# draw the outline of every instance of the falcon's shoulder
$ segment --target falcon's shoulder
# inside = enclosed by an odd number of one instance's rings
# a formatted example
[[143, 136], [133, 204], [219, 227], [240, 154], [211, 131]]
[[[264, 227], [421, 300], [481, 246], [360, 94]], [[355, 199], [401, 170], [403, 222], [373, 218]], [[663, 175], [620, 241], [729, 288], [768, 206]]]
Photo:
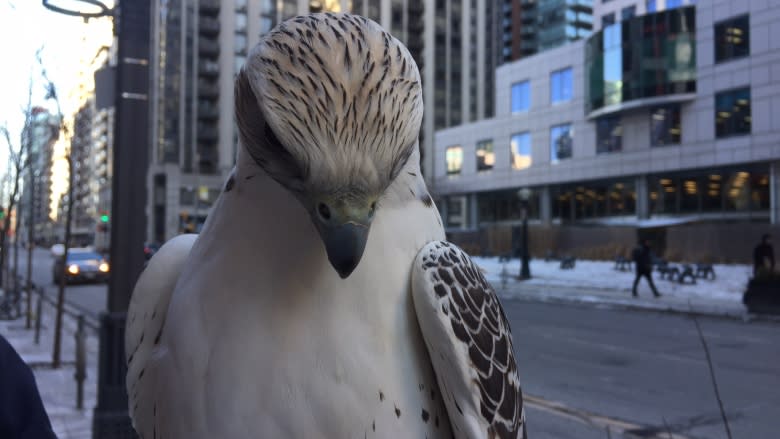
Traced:
[[125, 352], [127, 363], [126, 385], [129, 399], [129, 413], [136, 431], [143, 437], [153, 437], [155, 408], [153, 404], [156, 378], [151, 364], [163, 330], [172, 294], [191, 249], [197, 238], [194, 234], [178, 235], [162, 246], [149, 262], [136, 283], [128, 309], [125, 333]]
[[509, 324], [497, 296], [478, 268], [464, 251], [449, 242], [435, 241], [428, 244], [419, 252], [414, 264], [412, 279], [414, 304], [419, 322], [456, 437], [525, 438], [525, 414]]

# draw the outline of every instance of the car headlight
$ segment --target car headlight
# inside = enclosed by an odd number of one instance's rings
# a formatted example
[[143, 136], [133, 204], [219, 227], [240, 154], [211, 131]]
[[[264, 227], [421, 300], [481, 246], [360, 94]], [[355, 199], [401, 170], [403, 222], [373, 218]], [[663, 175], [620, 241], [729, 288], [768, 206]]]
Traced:
[[109, 264], [105, 262], [101, 262], [103, 263], [100, 263], [99, 268], [98, 266], [100, 272], [104, 272], [105, 273], [109, 272]]
[[70, 264], [72, 265], [69, 265], [68, 270], [69, 273], [75, 275], [79, 273], [79, 269], [78, 265], [74, 264]]

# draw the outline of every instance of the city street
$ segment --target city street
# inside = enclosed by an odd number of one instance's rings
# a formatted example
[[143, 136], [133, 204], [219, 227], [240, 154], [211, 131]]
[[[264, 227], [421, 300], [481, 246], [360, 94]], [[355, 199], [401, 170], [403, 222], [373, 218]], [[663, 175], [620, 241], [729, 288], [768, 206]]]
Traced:
[[[515, 339], [515, 349], [528, 411], [528, 432], [534, 438], [669, 437], [670, 431], [674, 438], [726, 438], [703, 350], [692, 318], [683, 315], [536, 303], [512, 300], [503, 302]], [[734, 437], [753, 438], [772, 437], [780, 424], [780, 376], [777, 366], [780, 362], [780, 324], [751, 322], [714, 318], [698, 317], [710, 350], [721, 395]], [[69, 305], [95, 320], [106, 303], [106, 285], [68, 285], [65, 296]], [[47, 249], [34, 252], [34, 280], [47, 288], [47, 294], [55, 298], [56, 288], [51, 281], [51, 257]], [[24, 252], [20, 258], [20, 268], [26, 260]]]
[[[107, 307], [107, 284], [103, 283], [94, 284], [78, 284], [66, 285], [65, 296], [70, 309], [77, 313], [83, 313], [86, 319], [96, 325], [100, 314]], [[52, 267], [54, 260], [49, 249], [36, 249], [33, 253], [33, 281], [36, 285], [45, 287], [47, 296], [56, 300], [58, 286], [53, 283], [52, 274]], [[23, 278], [26, 274], [27, 258], [27, 252], [20, 250], [19, 259], [19, 273]], [[13, 261], [13, 255], [10, 260]]]

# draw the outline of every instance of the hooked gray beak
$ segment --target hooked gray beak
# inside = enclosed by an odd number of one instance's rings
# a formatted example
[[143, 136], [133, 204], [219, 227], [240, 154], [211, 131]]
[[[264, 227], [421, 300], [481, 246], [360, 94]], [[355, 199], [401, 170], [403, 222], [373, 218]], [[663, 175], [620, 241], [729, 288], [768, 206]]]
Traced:
[[313, 220], [325, 247], [329, 262], [343, 280], [352, 273], [359, 263], [364, 252], [374, 212], [374, 203], [365, 207], [356, 207], [340, 204], [336, 209], [320, 201], [312, 215]]

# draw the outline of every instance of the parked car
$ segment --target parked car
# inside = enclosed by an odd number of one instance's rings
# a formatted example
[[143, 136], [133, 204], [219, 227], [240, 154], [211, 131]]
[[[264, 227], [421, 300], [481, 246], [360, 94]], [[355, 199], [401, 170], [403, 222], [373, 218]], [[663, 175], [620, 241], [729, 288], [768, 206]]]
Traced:
[[81, 282], [107, 282], [110, 272], [109, 262], [100, 254], [90, 249], [80, 248], [69, 249], [67, 263], [62, 256], [57, 257], [53, 265], [53, 283], [59, 283], [61, 274], [63, 273], [63, 263], [66, 283]]

